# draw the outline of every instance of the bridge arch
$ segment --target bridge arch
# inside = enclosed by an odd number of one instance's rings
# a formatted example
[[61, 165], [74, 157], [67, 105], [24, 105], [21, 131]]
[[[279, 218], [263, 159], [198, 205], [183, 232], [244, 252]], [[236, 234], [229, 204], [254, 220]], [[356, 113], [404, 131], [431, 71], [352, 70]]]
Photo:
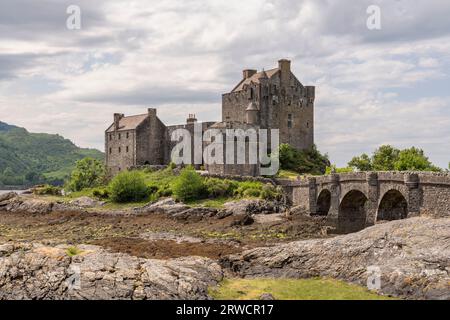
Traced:
[[338, 221], [338, 231], [341, 233], [347, 233], [359, 231], [365, 228], [368, 206], [368, 199], [362, 191], [358, 190], [351, 190], [344, 195], [341, 201], [339, 206]]
[[317, 208], [316, 215], [325, 216], [327, 216], [331, 206], [331, 192], [327, 189], [323, 189], [320, 193], [317, 199]]
[[407, 218], [408, 212], [408, 205], [407, 201], [404, 196], [400, 191], [395, 189], [391, 189], [382, 196], [378, 206], [377, 215], [377, 221], [383, 220], [385, 221], [389, 221], [403, 219]]

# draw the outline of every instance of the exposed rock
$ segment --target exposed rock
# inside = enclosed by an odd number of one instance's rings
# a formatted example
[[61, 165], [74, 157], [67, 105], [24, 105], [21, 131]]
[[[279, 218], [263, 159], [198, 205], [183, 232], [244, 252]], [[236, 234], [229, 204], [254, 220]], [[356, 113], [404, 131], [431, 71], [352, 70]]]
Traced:
[[224, 206], [226, 211], [230, 212], [235, 215], [250, 214], [268, 214], [282, 212], [285, 210], [285, 206], [280, 203], [268, 201], [260, 199], [243, 199], [245, 200], [234, 201], [225, 203]]
[[0, 207], [5, 211], [14, 212], [27, 212], [31, 214], [46, 214], [52, 211], [54, 203], [52, 202], [30, 198], [19, 197], [15, 197], [8, 200], [2, 202]]
[[222, 270], [218, 264], [207, 258], [195, 257], [190, 257], [168, 260], [153, 260], [134, 257], [126, 254], [108, 252], [100, 247], [82, 245], [77, 248], [78, 254], [70, 258], [66, 246], [59, 246], [51, 247], [38, 244], [8, 243], [0, 246], [0, 299], [208, 299], [207, 290], [208, 286], [217, 284], [223, 277]]
[[174, 199], [170, 198], [166, 198], [158, 201], [154, 203], [151, 203], [143, 207], [136, 210], [137, 211], [144, 213], [151, 213], [164, 214], [173, 215], [189, 209], [191, 208], [186, 205], [181, 203], [177, 203]]
[[231, 222], [230, 221], [230, 226], [240, 226], [251, 225], [254, 221], [254, 220], [251, 215], [247, 214], [236, 214], [238, 215], [233, 215], [233, 218]]
[[202, 239], [194, 237], [182, 235], [183, 234], [178, 234], [167, 232], [147, 232], [140, 234], [140, 238], [151, 241], [167, 240], [171, 240], [176, 242], [179, 243], [185, 242], [192, 243], [199, 243], [203, 241]]
[[70, 204], [76, 206], [84, 208], [89, 208], [101, 206], [105, 204], [105, 202], [99, 201], [86, 196], [82, 196], [84, 197], [81, 197], [71, 201]]
[[182, 203], [177, 203], [173, 198], [167, 198], [145, 206], [141, 208], [138, 208], [134, 211], [141, 213], [148, 213], [165, 214], [174, 218], [178, 220], [183, 220], [193, 222], [199, 221], [205, 218], [212, 217], [216, 216], [218, 211], [216, 209], [203, 207], [190, 207]]
[[7, 192], [9, 193], [1, 194], [0, 197], [0, 203], [3, 203], [1, 202], [6, 201], [18, 196], [19, 195], [15, 192]]
[[450, 218], [437, 219], [418, 217], [376, 225], [356, 233], [340, 236], [334, 238], [299, 241], [273, 247], [252, 249], [237, 255], [229, 256], [222, 260], [222, 264], [227, 267], [238, 276], [249, 277], [292, 277], [297, 278], [323, 276], [335, 278], [366, 285], [371, 272], [369, 267], [379, 268], [381, 275], [381, 293], [418, 299], [450, 299]]
[[259, 299], [262, 300], [275, 300], [274, 296], [272, 294], [268, 293], [263, 293], [260, 297]]
[[286, 211], [286, 215], [288, 216], [297, 215], [307, 216], [311, 214], [310, 213], [304, 206], [297, 206], [290, 208]]

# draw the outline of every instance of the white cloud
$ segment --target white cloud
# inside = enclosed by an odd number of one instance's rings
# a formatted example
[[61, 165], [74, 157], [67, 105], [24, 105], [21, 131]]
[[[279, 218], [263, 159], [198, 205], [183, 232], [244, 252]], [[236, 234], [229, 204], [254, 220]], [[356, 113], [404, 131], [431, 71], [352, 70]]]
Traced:
[[[416, 1], [413, 6], [407, 1], [375, 1], [382, 8], [382, 31], [368, 31], [366, 27], [366, 7], [374, 1], [281, 0], [177, 1], [80, 1], [84, 22], [82, 31], [65, 30], [65, 7], [70, 1], [47, 0], [40, 2], [40, 11], [31, 0], [4, 0], [0, 12], [0, 119], [36, 131], [57, 132], [73, 140], [79, 145], [103, 148], [103, 131], [110, 124], [112, 112], [141, 113], [148, 107], [158, 107], [161, 118], [169, 123], [184, 122], [187, 113], [196, 113], [200, 120], [220, 120], [221, 93], [231, 89], [241, 77], [241, 69], [249, 67], [261, 69], [275, 67], [278, 59], [284, 57], [292, 58], [294, 71], [303, 83], [317, 85], [316, 133], [318, 148], [329, 153], [333, 161], [343, 166], [353, 155], [371, 151], [381, 143], [391, 143], [400, 147], [414, 145], [423, 147], [433, 160], [443, 167], [450, 159], [449, 131], [450, 107], [449, 95], [445, 89], [417, 90], [422, 86], [430, 87], [436, 82], [448, 80], [450, 41], [450, 4], [446, 1]], [[10, 15], [20, 5], [24, 16]]]

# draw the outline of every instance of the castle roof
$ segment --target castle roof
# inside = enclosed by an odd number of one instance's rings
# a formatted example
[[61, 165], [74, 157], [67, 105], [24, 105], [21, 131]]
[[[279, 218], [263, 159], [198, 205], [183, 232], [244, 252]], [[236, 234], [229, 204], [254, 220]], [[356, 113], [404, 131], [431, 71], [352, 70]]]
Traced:
[[260, 79], [269, 78], [270, 78], [274, 75], [279, 71], [279, 68], [275, 68], [273, 69], [259, 72], [246, 79], [243, 79], [231, 92], [235, 92], [243, 90], [244, 85], [248, 85], [253, 82], [258, 84], [260, 83]]
[[[138, 115], [128, 116], [124, 117], [119, 120], [119, 131], [133, 130], [137, 128], [148, 116], [148, 114], [140, 114], [142, 115]], [[114, 124], [112, 124], [107, 130], [106, 132], [114, 132]]]

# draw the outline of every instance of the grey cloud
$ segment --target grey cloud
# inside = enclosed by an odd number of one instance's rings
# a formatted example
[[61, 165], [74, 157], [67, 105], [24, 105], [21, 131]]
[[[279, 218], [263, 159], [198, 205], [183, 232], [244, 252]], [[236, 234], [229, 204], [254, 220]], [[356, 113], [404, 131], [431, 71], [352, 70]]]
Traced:
[[210, 91], [196, 90], [192, 90], [175, 87], [147, 87], [145, 88], [137, 88], [137, 89], [124, 92], [115, 92], [90, 95], [80, 95], [71, 97], [76, 101], [94, 103], [105, 103], [117, 105], [140, 105], [144, 106], [165, 104], [170, 103], [216, 103], [222, 100], [219, 93]]

